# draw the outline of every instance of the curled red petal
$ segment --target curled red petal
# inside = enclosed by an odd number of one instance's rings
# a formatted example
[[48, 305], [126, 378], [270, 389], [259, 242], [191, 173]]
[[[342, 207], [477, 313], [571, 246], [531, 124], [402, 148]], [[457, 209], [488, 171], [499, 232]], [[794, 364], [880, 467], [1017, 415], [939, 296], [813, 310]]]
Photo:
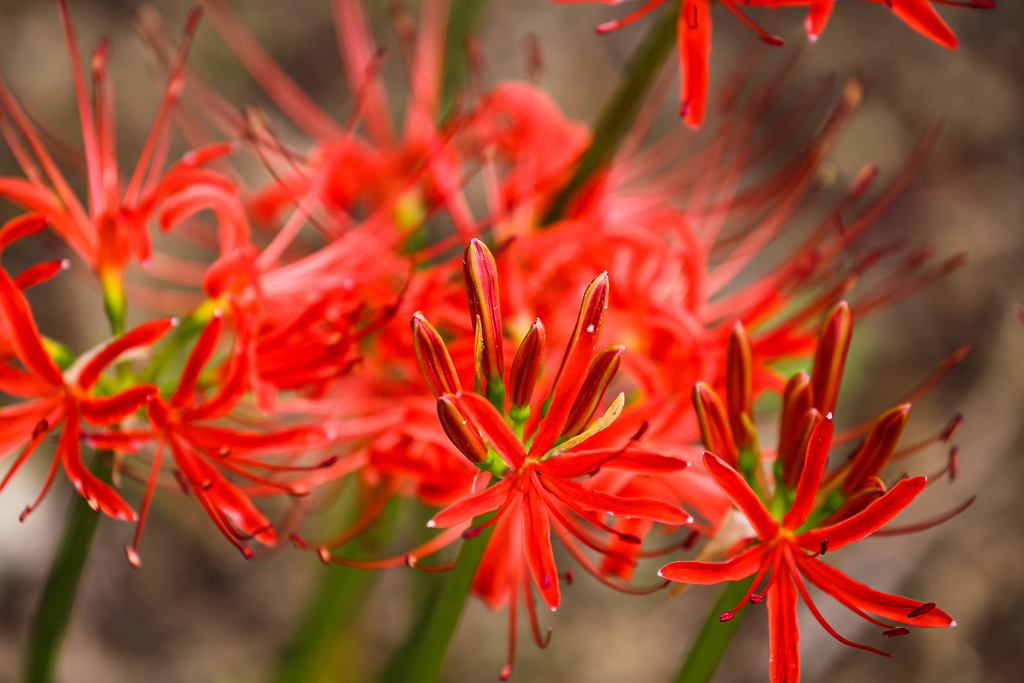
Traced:
[[659, 575], [670, 580], [688, 584], [707, 585], [742, 579], [752, 575], [760, 569], [766, 558], [768, 546], [762, 544], [747, 550], [724, 562], [680, 561], [669, 563], [659, 571]]
[[704, 465], [719, 486], [746, 517], [761, 540], [767, 540], [776, 536], [779, 528], [778, 524], [746, 481], [739, 473], [713, 454], [705, 452], [704, 457]]

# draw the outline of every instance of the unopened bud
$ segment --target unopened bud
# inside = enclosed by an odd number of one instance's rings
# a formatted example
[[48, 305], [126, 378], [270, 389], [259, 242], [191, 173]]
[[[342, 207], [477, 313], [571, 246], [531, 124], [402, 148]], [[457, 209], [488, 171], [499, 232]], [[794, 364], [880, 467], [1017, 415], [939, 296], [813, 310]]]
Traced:
[[571, 408], [561, 436], [570, 438], [584, 431], [595, 415], [607, 388], [621, 365], [621, 355], [625, 348], [624, 346], [610, 346], [600, 352], [591, 363], [583, 383]]
[[528, 406], [540, 374], [544, 358], [546, 339], [546, 328], [538, 318], [528, 331], [521, 344], [512, 363], [509, 375], [509, 394], [513, 406]]
[[854, 455], [849, 469], [843, 481], [842, 490], [848, 495], [858, 491], [871, 479], [877, 477], [888, 463], [897, 446], [909, 414], [910, 404], [902, 404], [881, 415], [871, 429], [864, 443]]
[[472, 239], [464, 253], [463, 266], [470, 319], [475, 329], [479, 327], [483, 345], [481, 364], [482, 372], [489, 386], [495, 382], [501, 382], [504, 375], [504, 364], [501, 317], [497, 271], [493, 256], [484, 243], [477, 239]]
[[815, 355], [811, 379], [812, 394], [815, 408], [822, 414], [833, 412], [837, 397], [852, 334], [852, 318], [849, 306], [845, 301], [840, 301], [830, 312], [821, 330]]
[[802, 452], [799, 447], [799, 442], [802, 435], [802, 424], [807, 413], [812, 409], [813, 401], [810, 388], [810, 377], [804, 372], [800, 372], [789, 379], [784, 390], [782, 400], [782, 410], [777, 461], [782, 473], [782, 478], [787, 486], [793, 489], [799, 477], [800, 465], [802, 465]]
[[737, 467], [737, 461], [738, 453], [731, 433], [725, 408], [716, 393], [706, 383], [698, 382], [693, 388], [692, 399], [700, 427], [702, 439], [707, 450], [718, 456], [733, 467]]
[[726, 397], [730, 427], [738, 448], [752, 444], [752, 436], [744, 426], [744, 416], [751, 422], [753, 417], [752, 358], [749, 339], [742, 325], [738, 321], [734, 326], [728, 342], [725, 383]]
[[442, 339], [435, 329], [418, 310], [411, 320], [415, 353], [422, 373], [431, 392], [436, 399], [444, 395], [457, 393], [461, 388], [457, 373]]
[[437, 401], [437, 411], [440, 423], [444, 431], [454, 446], [468, 459], [475, 464], [483, 462], [488, 458], [487, 448], [475, 425], [463, 410], [454, 396], [446, 395], [440, 397]]

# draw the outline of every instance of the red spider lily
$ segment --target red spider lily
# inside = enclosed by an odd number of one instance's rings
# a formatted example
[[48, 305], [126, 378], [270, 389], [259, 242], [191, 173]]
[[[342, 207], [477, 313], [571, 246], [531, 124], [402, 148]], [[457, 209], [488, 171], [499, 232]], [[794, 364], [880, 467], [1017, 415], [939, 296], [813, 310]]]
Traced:
[[[678, 56], [681, 74], [681, 99], [680, 114], [689, 126], [696, 128], [703, 123], [707, 105], [712, 26], [711, 0], [681, 0], [677, 22]], [[934, 9], [933, 4], [946, 4], [965, 7], [990, 8], [995, 6], [994, 0], [972, 0], [965, 2], [950, 0], [869, 0], [873, 2], [884, 2], [896, 15], [910, 26], [946, 48], [956, 49], [959, 40]], [[782, 46], [784, 42], [781, 38], [770, 34], [751, 20], [741, 7], [755, 6], [770, 7], [809, 6], [805, 24], [807, 36], [813, 43], [820, 36], [831, 15], [836, 0], [745, 0], [741, 3], [734, 0], [720, 0], [722, 5], [741, 23], [753, 31], [768, 45]], [[597, 27], [598, 33], [605, 33], [631, 23], [649, 13], [665, 2], [665, 0], [646, 0], [637, 10], [620, 19], [604, 23]], [[600, 0], [615, 5], [615, 0]], [[559, 0], [566, 3], [580, 0]]]
[[[325, 429], [309, 424], [257, 431], [235, 429], [216, 422], [230, 413], [250, 390], [249, 345], [237, 339], [232, 353], [218, 372], [221, 376], [210, 392], [201, 385], [200, 376], [212, 358], [222, 334], [222, 317], [217, 311], [198, 338], [169, 397], [151, 393], [146, 407], [149, 429], [91, 433], [87, 438], [93, 445], [134, 454], [146, 444], [153, 444], [153, 454], [133, 544], [125, 548], [130, 562], [136, 567], [140, 565], [138, 550], [149, 507], [162, 470], [164, 450], [169, 450], [176, 466], [175, 475], [182, 488], [194, 495], [221, 532], [249, 558], [253, 551], [244, 543], [252, 537], [266, 546], [275, 546], [278, 535], [269, 519], [255, 506], [251, 497], [280, 494], [302, 496], [318, 484], [343, 476], [359, 463], [331, 456], [309, 467], [300, 463], [302, 452], [321, 447], [329, 440]], [[236, 484], [232, 478], [246, 482]]]
[[[629, 588], [604, 577], [579, 544], [603, 554], [615, 554], [594, 537], [589, 528], [611, 530], [602, 520], [605, 515], [626, 516], [674, 525], [689, 524], [690, 516], [674, 505], [655, 499], [610, 494], [575, 480], [600, 468], [627, 472], [668, 473], [685, 469], [687, 461], [634, 447], [635, 441], [613, 448], [581, 450], [580, 444], [612, 422], [621, 410], [625, 399], [620, 395], [600, 418], [594, 419], [615, 367], [619, 348], [597, 352], [608, 300], [608, 277], [602, 274], [587, 289], [573, 333], [546, 399], [527, 390], [539, 366], [537, 359], [520, 357], [499, 374], [487, 374], [484, 358], [504, 355], [504, 341], [484, 330], [502, 330], [496, 266], [488, 249], [476, 239], [466, 249], [464, 264], [474, 337], [475, 378], [473, 391], [464, 390], [446, 344], [425, 317], [417, 313], [412, 322], [416, 353], [428, 387], [435, 396], [439, 422], [453, 445], [473, 464], [497, 478], [495, 485], [449, 505], [434, 516], [427, 526], [450, 529], [429, 545], [390, 560], [362, 562], [326, 557], [342, 563], [360, 566], [386, 566], [403, 562], [416, 564], [418, 559], [463, 535], [472, 536], [491, 524], [496, 524], [474, 583], [474, 593], [496, 608], [508, 601], [510, 622], [509, 658], [501, 678], [509, 678], [514, 654], [518, 596], [522, 593], [538, 644], [543, 645], [533, 606], [533, 586], [552, 611], [560, 604], [559, 579], [550, 537], [552, 528], [576, 559], [604, 583], [632, 592], [651, 590]], [[527, 335], [520, 353], [543, 355], [544, 348], [535, 331]], [[466, 529], [472, 518], [497, 510], [482, 526]], [[506, 388], [514, 403], [506, 418]]]
[[[0, 322], [13, 354], [0, 363], [0, 390], [29, 400], [0, 409], [0, 418], [4, 423], [0, 438], [0, 454], [5, 456], [25, 445], [0, 483], [0, 491], [33, 452], [47, 434], [62, 424], [63, 428], [52, 463], [39, 496], [21, 515], [22, 520], [38, 505], [48, 490], [60, 464], [76, 489], [92, 507], [116, 519], [135, 520], [138, 515], [118, 493], [91, 473], [82, 460], [80, 452], [80, 420], [95, 426], [114, 426], [144, 406], [157, 389], [151, 384], [137, 384], [106, 396], [91, 393], [101, 380], [104, 370], [126, 351], [154, 343], [173, 325], [173, 319], [158, 319], [138, 326], [100, 348], [94, 355], [84, 358], [63, 374], [47, 352], [26, 299], [7, 272], [0, 269]], [[22, 364], [24, 371], [10, 363], [14, 358]]]
[[[817, 559], [820, 555], [876, 533], [904, 533], [929, 527], [933, 522], [879, 532], [926, 487], [927, 477], [904, 478], [888, 489], [878, 476], [887, 463], [904, 455], [896, 450], [910, 404], [901, 404], [873, 421], [866, 439], [842, 466], [825, 471], [833, 437], [832, 414], [852, 332], [850, 310], [843, 301], [833, 309], [823, 324], [810, 378], [803, 372], [791, 377], [784, 392], [779, 444], [772, 478], [767, 475], [746, 403], [732, 398], [750, 392], [749, 358], [740, 353], [727, 370], [728, 402], [722, 403], [711, 388], [697, 384], [694, 395], [706, 447], [726, 454], [725, 458], [706, 451], [704, 467], [748, 522], [756, 538], [739, 543], [740, 552], [724, 562], [684, 561], [667, 564], [660, 572], [665, 578], [691, 584], [709, 584], [755, 577], [738, 606], [719, 615], [726, 622], [747, 602], [759, 603], [767, 596], [770, 633], [770, 672], [772, 682], [799, 681], [800, 671], [796, 614], [797, 595], [801, 595], [818, 621], [842, 643], [881, 654], [887, 653], [844, 639], [826, 623], [805, 588], [804, 577], [867, 620], [884, 627], [888, 636], [907, 632], [904, 627], [893, 627], [878, 618], [920, 626], [948, 626], [954, 622], [932, 603], [924, 603], [875, 591]], [[745, 345], [745, 334], [740, 326], [733, 332], [737, 349]], [[737, 421], [752, 438], [735, 438]], [[959, 421], [944, 430], [941, 440], [949, 440]], [[940, 522], [965, 509], [966, 505], [934, 522]], [[914, 445], [904, 452], [920, 450]], [[846, 433], [835, 440], [851, 438]]]
[[[668, 564], [659, 573], [667, 579], [693, 584], [712, 584], [755, 576], [747, 593], [736, 607], [719, 616], [724, 621], [731, 619], [735, 611], [748, 601], [756, 603], [767, 597], [770, 638], [769, 670], [772, 683], [796, 682], [800, 681], [799, 637], [796, 614], [798, 594], [802, 597], [818, 621], [834, 637], [845, 644], [887, 656], [892, 656], [875, 648], [850, 641], [835, 632], [823, 618], [807, 591], [802, 576], [863, 617], [893, 633], [896, 628], [870, 615], [915, 626], [933, 627], [954, 625], [953, 620], [935, 605], [877, 591], [857, 582], [816, 558], [825, 550], [833, 550], [865, 538], [882, 527], [907, 506], [926, 485], [925, 476], [902, 480], [859, 513], [833, 525], [803, 529], [814, 503], [831, 440], [831, 419], [826, 419], [816, 428], [808, 448], [807, 459], [793, 503], [780, 522], [769, 511], [741, 474], [711, 453], [705, 454], [705, 466], [718, 484], [754, 527], [759, 543], [725, 562], [680, 561]], [[764, 588], [756, 593], [765, 575], [769, 578]]]
[[173, 130], [175, 110], [182, 90], [185, 61], [201, 13], [196, 9], [190, 14], [157, 115], [132, 175], [124, 186], [116, 160], [113, 87], [106, 69], [110, 43], [102, 40], [92, 55], [93, 102], [92, 106], [66, 0], [58, 0], [80, 114], [88, 185], [88, 210], [80, 203], [41, 138], [4, 83], [0, 79], [0, 131], [22, 169], [26, 178], [0, 177], [0, 195], [47, 218], [52, 228], [99, 274], [109, 306], [115, 306], [117, 317], [123, 315], [122, 274], [130, 254], [145, 264], [150, 256], [149, 222], [155, 218], [165, 230], [208, 208], [218, 215], [222, 251], [232, 251], [248, 241], [248, 225], [232, 180], [202, 166], [230, 151], [230, 146], [217, 145], [194, 151], [164, 171]]

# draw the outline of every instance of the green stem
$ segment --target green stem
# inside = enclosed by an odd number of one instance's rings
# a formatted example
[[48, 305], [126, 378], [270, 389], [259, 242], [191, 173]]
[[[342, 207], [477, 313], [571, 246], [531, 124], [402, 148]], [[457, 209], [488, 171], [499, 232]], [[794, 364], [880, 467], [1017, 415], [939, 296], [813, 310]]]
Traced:
[[[445, 656], [453, 638], [465, 605], [474, 576], [495, 525], [489, 525], [475, 538], [464, 540], [460, 549], [455, 566], [447, 575], [429, 620], [413, 652], [407, 683], [435, 683], [438, 679]], [[474, 518], [473, 526], [477, 527], [490, 519], [491, 513]]]
[[555, 222], [561, 217], [574, 193], [581, 188], [594, 173], [610, 163], [619, 146], [632, 125], [643, 104], [647, 92], [653, 84], [676, 42], [676, 19], [678, 15], [678, 2], [655, 21], [628, 65], [616, 89], [602, 111], [596, 124], [590, 146], [581, 159], [573, 176], [550, 205], [543, 220], [544, 224]]
[[719, 614], [734, 608], [745, 595], [754, 577], [747, 579], [728, 583], [718, 600], [710, 611], [700, 632], [691, 646], [678, 674], [673, 680], [677, 683], [708, 683], [712, 678], [747, 609], [744, 605], [730, 621], [720, 622]]
[[411, 668], [413, 664], [412, 658], [419, 644], [419, 636], [428, 628], [441, 593], [442, 577], [434, 573], [417, 571], [412, 573], [410, 594], [411, 598], [413, 619], [406, 636], [389, 658], [388, 662], [378, 679], [379, 683], [405, 683], [409, 680]]
[[[306, 611], [294, 632], [291, 640], [283, 651], [276, 671], [271, 680], [275, 683], [332, 683], [338, 680], [351, 664], [346, 657], [354, 648], [343, 647], [346, 634], [359, 608], [368, 596], [382, 572], [333, 564], [323, 570], [323, 581], [312, 596]], [[341, 551], [346, 557], [359, 558], [375, 555], [384, 539], [392, 533], [396, 524], [398, 501], [392, 499], [373, 528], [344, 546]]]
[[[25, 683], [51, 683], [64, 636], [72, 613], [81, 577], [101, 514], [93, 510], [82, 496], [75, 492], [70, 507], [64, 532], [52, 564], [29, 637], [21, 680]], [[109, 484], [111, 472], [108, 462], [111, 453], [101, 452], [95, 455], [92, 470], [103, 481]]]
[[487, 0], [452, 0], [449, 12], [449, 19], [445, 44], [443, 86], [441, 105], [442, 118], [447, 118], [452, 112], [456, 97], [466, 78], [468, 67], [466, 51], [466, 41], [474, 30]]

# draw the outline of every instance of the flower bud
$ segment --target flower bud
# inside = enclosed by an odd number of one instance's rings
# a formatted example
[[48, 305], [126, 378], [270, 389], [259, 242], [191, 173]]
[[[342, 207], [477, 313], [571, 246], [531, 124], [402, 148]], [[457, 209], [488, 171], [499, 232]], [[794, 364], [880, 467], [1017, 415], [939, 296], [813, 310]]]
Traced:
[[749, 423], [753, 421], [752, 371], [752, 356], [748, 337], [741, 323], [736, 322], [728, 340], [725, 385], [730, 427], [738, 448], [742, 448], [752, 443], [752, 436], [744, 423], [744, 415]]
[[837, 397], [852, 333], [852, 319], [848, 303], [841, 301], [832, 308], [821, 330], [815, 355], [811, 379], [812, 394], [815, 408], [822, 414], [833, 412]]
[[418, 310], [413, 316], [411, 323], [413, 334], [414, 349], [422, 373], [431, 392], [436, 399], [444, 395], [457, 393], [461, 388], [457, 373], [442, 339], [435, 329]]
[[509, 394], [513, 406], [528, 406], [540, 374], [544, 358], [546, 339], [546, 328], [538, 318], [528, 331], [521, 344], [512, 363], [509, 375]]
[[706, 449], [721, 458], [728, 464], [734, 468], [738, 467], [738, 453], [733, 439], [725, 409], [716, 393], [706, 384], [698, 381], [693, 388], [692, 398], [699, 423], [703, 442]]
[[842, 483], [842, 490], [848, 496], [860, 491], [868, 481], [878, 476], [888, 463], [897, 446], [909, 414], [910, 404], [905, 403], [891, 409], [879, 417], [871, 429], [864, 443], [851, 458], [851, 463]]
[[608, 386], [619, 369], [621, 362], [621, 355], [625, 348], [624, 346], [609, 346], [598, 354], [592, 361], [580, 390], [571, 408], [561, 436], [566, 438], [575, 436], [583, 432], [591, 421], [596, 412]]
[[470, 318], [475, 330], [479, 327], [483, 343], [483, 350], [481, 358], [481, 371], [489, 386], [493, 383], [503, 381], [504, 365], [501, 316], [496, 266], [492, 254], [480, 240], [473, 238], [464, 252], [463, 267]]
[[[800, 372], [789, 379], [783, 393], [777, 464], [779, 469], [776, 476], [785, 481], [786, 485], [792, 487], [798, 479], [802, 458], [798, 445], [801, 434], [801, 423], [808, 411], [812, 409], [813, 401], [810, 389], [810, 379], [806, 372]], [[789, 481], [795, 470], [797, 479]]]
[[437, 412], [440, 423], [444, 431], [454, 446], [474, 464], [484, 462], [488, 456], [487, 448], [476, 427], [467, 414], [462, 410], [454, 396], [450, 395], [443, 395], [437, 401]]

